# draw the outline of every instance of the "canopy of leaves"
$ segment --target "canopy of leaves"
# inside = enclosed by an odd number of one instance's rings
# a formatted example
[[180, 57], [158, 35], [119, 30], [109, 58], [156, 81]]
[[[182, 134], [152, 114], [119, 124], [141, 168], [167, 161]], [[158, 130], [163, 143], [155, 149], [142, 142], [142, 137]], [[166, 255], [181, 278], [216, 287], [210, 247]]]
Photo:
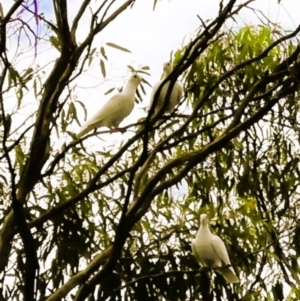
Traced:
[[[94, 37], [135, 1], [127, 1], [114, 11], [110, 12], [110, 7], [115, 1], [105, 1], [93, 13], [90, 30], [84, 41], [79, 44], [76, 40], [77, 24], [91, 1], [84, 1], [72, 24], [67, 23], [67, 1], [54, 2], [56, 22], [39, 15], [39, 22], [49, 22], [48, 41], [60, 52], [49, 74], [44, 74], [41, 66], [29, 66], [24, 72], [9, 56], [6, 49], [8, 26], [12, 16], [22, 5], [22, 1], [15, 1], [10, 10], [2, 19], [0, 46], [1, 59], [0, 96], [1, 111], [0, 214], [0, 269], [1, 275], [0, 300], [244, 300], [299, 300], [300, 255], [299, 148], [300, 135], [299, 114], [300, 47], [297, 37], [300, 27], [288, 34], [278, 27], [248, 26], [235, 31], [226, 29], [225, 23], [245, 8], [249, 1], [221, 1], [219, 14], [215, 19], [202, 24], [194, 39], [173, 55], [174, 69], [169, 78], [173, 83], [182, 73], [185, 93], [182, 105], [170, 116], [159, 116], [152, 118], [153, 108], [137, 123], [126, 127], [129, 131], [113, 145], [102, 142], [107, 136], [105, 129], [101, 135], [90, 134], [78, 140], [71, 129], [73, 123], [79, 123], [80, 112], [86, 112], [84, 104], [76, 98], [76, 85], [74, 81], [93, 60], [98, 60], [102, 76], [106, 77], [105, 65], [108, 60], [104, 45], [99, 51], [92, 46]], [[240, 285], [227, 285], [222, 277], [213, 271], [200, 273], [198, 264], [191, 253], [190, 243], [199, 227], [199, 217], [204, 211], [210, 216], [212, 232], [218, 234], [225, 242], [233, 265], [240, 279]], [[26, 95], [31, 89], [38, 101], [31, 105], [33, 114], [28, 114], [20, 126], [12, 129], [12, 123], [16, 122], [27, 106]], [[131, 50], [110, 42], [107, 46], [127, 52]], [[10, 95], [14, 95], [15, 107], [9, 110]], [[14, 21], [17, 29], [22, 30], [23, 22]], [[138, 72], [147, 73], [148, 67], [144, 66]], [[140, 102], [143, 97], [143, 87], [139, 94]]]

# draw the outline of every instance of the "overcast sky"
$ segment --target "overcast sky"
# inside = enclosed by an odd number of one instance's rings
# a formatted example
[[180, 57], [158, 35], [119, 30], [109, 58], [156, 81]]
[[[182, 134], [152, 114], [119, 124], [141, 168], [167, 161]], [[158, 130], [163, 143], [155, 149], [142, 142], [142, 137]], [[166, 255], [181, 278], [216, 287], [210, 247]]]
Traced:
[[[113, 42], [121, 45], [131, 50], [131, 54], [124, 53], [113, 49], [106, 48], [112, 65], [111, 76], [124, 76], [127, 72], [126, 64], [140, 64], [150, 66], [151, 78], [148, 79], [152, 85], [160, 78], [162, 70], [162, 64], [169, 59], [171, 51], [175, 51], [184, 45], [184, 41], [188, 41], [189, 39], [199, 27], [199, 20], [197, 14], [204, 20], [215, 17], [219, 8], [219, 0], [212, 0], [208, 1], [200, 0], [164, 0], [158, 1], [155, 11], [152, 10], [153, 1], [143, 1], [136, 2], [133, 8], [126, 11], [111, 24], [99, 36], [97, 40], [100, 46], [106, 42]], [[284, 27], [288, 30], [294, 29], [300, 22], [300, 1], [290, 0], [282, 0], [282, 4], [278, 5], [276, 0], [258, 0], [251, 6], [261, 10], [268, 18]], [[233, 26], [237, 28], [249, 24], [259, 24], [259, 21], [253, 12], [248, 9], [243, 9], [241, 16]], [[98, 92], [94, 93], [93, 89], [80, 91], [82, 96], [87, 95], [87, 101], [94, 109], [99, 108], [99, 90], [108, 88], [97, 87]], [[133, 119], [140, 114], [136, 105], [135, 113], [123, 123], [131, 123], [131, 119]], [[143, 106], [148, 105], [149, 95], [146, 95]], [[95, 71], [99, 73], [99, 67], [97, 62]], [[94, 80], [99, 83], [99, 78]]]
[[[105, 48], [109, 59], [107, 66], [108, 75], [105, 83], [100, 71], [99, 60], [95, 60], [90, 68], [85, 68], [85, 73], [77, 80], [76, 96], [86, 104], [88, 111], [88, 118], [108, 100], [109, 96], [103, 96], [103, 93], [113, 86], [121, 86], [128, 76], [127, 65], [146, 65], [150, 67], [151, 78], [147, 78], [152, 85], [160, 78], [162, 71], [162, 64], [170, 59], [170, 53], [182, 47], [199, 27], [198, 14], [204, 20], [215, 17], [219, 7], [219, 0], [162, 0], [158, 1], [155, 11], [153, 11], [153, 0], [139, 0], [132, 8], [127, 10], [99, 34], [95, 41], [94, 45], [98, 48], [109, 41], [130, 49], [132, 53], [126, 53], [107, 47]], [[277, 4], [278, 0], [257, 0], [251, 6], [260, 10], [270, 19], [288, 30], [293, 30], [300, 22], [300, 0], [282, 0], [281, 4]], [[38, 46], [38, 55], [34, 62], [41, 65], [45, 65], [59, 55], [57, 50], [45, 43]], [[232, 26], [237, 28], [251, 24], [259, 24], [259, 20], [250, 9], [244, 9], [237, 20]], [[54, 20], [52, 1], [44, 0], [39, 7], [39, 13], [44, 13], [47, 19]], [[78, 41], [82, 40], [89, 29], [89, 14], [88, 12], [79, 27]], [[69, 16], [70, 22], [81, 4], [82, 0], [73, 0], [68, 2], [70, 12]], [[136, 106], [134, 112], [121, 126], [134, 122], [141, 112], [140, 106]], [[19, 63], [25, 68], [31, 66], [34, 50], [31, 55], [26, 54]], [[150, 88], [148, 90], [141, 107], [148, 105]], [[13, 0], [3, 2], [4, 10], [14, 2]], [[125, 2], [118, 0], [114, 8]], [[74, 124], [75, 132], [78, 127]]]

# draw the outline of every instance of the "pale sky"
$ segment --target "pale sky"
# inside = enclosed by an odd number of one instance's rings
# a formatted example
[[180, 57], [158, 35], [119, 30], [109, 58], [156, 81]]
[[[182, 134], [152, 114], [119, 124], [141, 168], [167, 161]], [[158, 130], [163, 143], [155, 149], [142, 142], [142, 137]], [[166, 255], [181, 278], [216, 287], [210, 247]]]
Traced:
[[[112, 42], [132, 50], [130, 54], [107, 47], [105, 48], [109, 59], [107, 65], [108, 71], [107, 82], [103, 84], [103, 80], [99, 66], [99, 62], [96, 58], [91, 67], [86, 67], [83, 75], [76, 81], [77, 87], [74, 93], [86, 105], [88, 112], [88, 118], [94, 115], [95, 111], [100, 109], [110, 96], [103, 95], [109, 88], [115, 85], [120, 86], [128, 76], [127, 65], [149, 65], [151, 77], [147, 79], [152, 85], [159, 80], [162, 72], [162, 64], [169, 60], [171, 51], [175, 51], [184, 45], [199, 27], [198, 15], [204, 20], [216, 17], [219, 6], [219, 0], [159, 0], [155, 11], [152, 10], [153, 0], [138, 0], [132, 9], [128, 9], [99, 34], [94, 44], [98, 49], [107, 42]], [[281, 4], [277, 4], [278, 0], [257, 0], [251, 6], [262, 11], [267, 17], [287, 30], [293, 30], [300, 22], [300, 0], [281, 0]], [[38, 55], [34, 60], [34, 47], [31, 52], [19, 56], [17, 65], [22, 70], [36, 65], [46, 66], [45, 71], [51, 70], [51, 64], [58, 55], [58, 51], [48, 44], [38, 45]], [[13, 121], [15, 127], [21, 124], [28, 114], [35, 111], [40, 102], [33, 97], [33, 91], [29, 91], [24, 101], [28, 104], [18, 113]], [[233, 26], [237, 28], [251, 24], [259, 24], [258, 20], [250, 9], [244, 9]], [[136, 105], [134, 111], [120, 126], [136, 122], [141, 116], [141, 108], [149, 105], [150, 89], [148, 89], [142, 105]], [[44, 12], [46, 18], [52, 15], [52, 1], [43, 0], [39, 8], [39, 13]], [[69, 0], [70, 20], [83, 0]], [[88, 30], [88, 14], [86, 14], [84, 21], [80, 23], [80, 32], [79, 39], [84, 37]], [[103, 136], [113, 143], [127, 136], [117, 133]], [[14, 2], [13, 0], [6, 0], [1, 2], [5, 13]], [[12, 39], [8, 45], [9, 55], [13, 56], [13, 50], [16, 46], [16, 40]], [[89, 138], [87, 142], [98, 148], [103, 147], [96, 138]], [[6, 97], [6, 108], [10, 107], [15, 99], [13, 92], [10, 97]], [[57, 148], [64, 142], [62, 136], [59, 141], [52, 140]], [[78, 131], [79, 127], [75, 122], [73, 128], [68, 130]], [[27, 48], [27, 41], [25, 39], [20, 42], [26, 44], [23, 48]], [[121, 4], [125, 1], [118, 0], [116, 4]], [[81, 119], [82, 125], [84, 122], [82, 113]]]
[[[86, 67], [83, 75], [78, 78], [76, 92], [77, 97], [86, 104], [88, 111], [88, 118], [101, 108], [111, 95], [103, 95], [109, 88], [122, 85], [129, 74], [126, 65], [146, 65], [150, 67], [151, 77], [146, 79], [153, 85], [159, 80], [162, 72], [162, 64], [169, 60], [171, 51], [175, 51], [183, 46], [198, 28], [199, 24], [198, 14], [204, 20], [215, 17], [219, 8], [219, 0], [162, 0], [158, 1], [155, 11], [153, 11], [153, 0], [139, 0], [132, 8], [125, 11], [110, 24], [96, 38], [94, 45], [98, 49], [104, 45], [109, 59], [107, 65], [107, 82], [102, 77], [99, 65], [99, 59], [96, 58], [90, 67]], [[293, 30], [300, 22], [300, 1], [292, 0], [282, 0], [281, 4], [277, 4], [278, 0], [258, 0], [250, 5], [262, 11], [264, 15], [288, 30]], [[43, 66], [53, 61], [59, 52], [45, 43], [37, 47], [39, 53], [34, 62]], [[259, 24], [259, 20], [251, 10], [245, 8], [237, 19], [237, 24], [229, 24], [237, 28], [251, 24]], [[136, 105], [133, 113], [121, 123], [120, 127], [135, 122], [141, 115], [141, 107], [148, 106], [151, 88], [148, 88], [142, 105]], [[53, 19], [52, 1], [43, 0], [39, 7], [39, 13], [43, 12], [48, 19]], [[79, 27], [78, 41], [80, 42], [86, 34], [89, 28], [89, 9]], [[18, 62], [24, 69], [32, 66], [34, 51], [32, 48], [32, 55], [25, 54]], [[73, 17], [82, 1], [78, 0], [68, 1], [70, 11], [69, 18], [71, 23]], [[133, 53], [127, 53], [105, 46], [105, 42], [113, 42], [131, 50]], [[6, 1], [3, 5], [5, 10], [15, 1]], [[123, 0], [117, 0], [115, 7], [123, 3]], [[74, 132], [78, 130], [78, 126], [74, 124]], [[51, 64], [45, 69], [50, 70]]]
[[[126, 11], [105, 29], [99, 36], [96, 43], [103, 44], [106, 42], [113, 42], [132, 50], [131, 54], [126, 53], [106, 47], [111, 66], [111, 77], [118, 76], [122, 77], [127, 74], [127, 64], [135, 65], [137, 64], [148, 65], [150, 68], [151, 78], [148, 79], [152, 86], [160, 78], [162, 71], [162, 64], [170, 58], [170, 53], [182, 47], [199, 27], [199, 20], [197, 14], [204, 20], [215, 17], [219, 8], [219, 0], [212, 0], [208, 1], [200, 0], [173, 0], [169, 1], [165, 0], [158, 1], [155, 11], [152, 11], [153, 1], [143, 1], [136, 2], [133, 8]], [[282, 4], [278, 5], [276, 0], [260, 0], [255, 2], [252, 6], [259, 9], [268, 17], [273, 21], [280, 24], [286, 29], [294, 29], [300, 22], [300, 1], [290, 0], [282, 0]], [[100, 108], [99, 101], [99, 94], [101, 90], [106, 91], [108, 88], [103, 85], [94, 89], [89, 90], [83, 89], [80, 94], [84, 97], [87, 104], [93, 111]], [[237, 28], [246, 24], [259, 24], [259, 20], [255, 16], [252, 11], [248, 9], [244, 9], [241, 14], [241, 18], [236, 20], [239, 23], [232, 25]], [[149, 102], [149, 94], [151, 89], [148, 89], [142, 105], [136, 105], [133, 113], [121, 123], [121, 126], [135, 122], [140, 117], [141, 111], [137, 108], [147, 106]], [[95, 74], [99, 72], [98, 61], [95, 65]], [[101, 82], [101, 73], [99, 78], [95, 75], [95, 82]], [[110, 97], [106, 96], [104, 103]]]

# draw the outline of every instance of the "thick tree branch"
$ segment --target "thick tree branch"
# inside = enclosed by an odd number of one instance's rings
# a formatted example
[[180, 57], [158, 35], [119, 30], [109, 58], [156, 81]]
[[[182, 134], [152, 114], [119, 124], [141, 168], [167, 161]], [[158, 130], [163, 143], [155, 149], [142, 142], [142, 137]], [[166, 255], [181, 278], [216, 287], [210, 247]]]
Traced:
[[[96, 29], [91, 32], [88, 37], [78, 49], [70, 37], [67, 20], [67, 10], [66, 1], [62, 0], [55, 0], [55, 9], [57, 20], [57, 27], [59, 38], [64, 39], [61, 42], [63, 46], [61, 55], [57, 60], [50, 75], [44, 84], [44, 89], [38, 112], [28, 158], [22, 171], [18, 185], [17, 198], [20, 202], [25, 202], [27, 195], [39, 180], [42, 168], [49, 155], [49, 151], [51, 127], [54, 112], [56, 111], [59, 98], [64, 88], [67, 84], [82, 53], [89, 44], [92, 43], [94, 36], [104, 28], [130, 5], [134, 0], [128, 1], [118, 9], [101, 24], [98, 25]], [[3, 242], [0, 246], [0, 270], [3, 270], [8, 259], [4, 254], [8, 255], [10, 251], [10, 242], [15, 232], [12, 226], [14, 222], [13, 214], [9, 214], [6, 218], [0, 234], [0, 242]], [[22, 1], [17, 1], [14, 5], [14, 12], [17, 8], [17, 4], [21, 5]], [[2, 25], [1, 29], [3, 32], [4, 28]], [[5, 40], [1, 40], [2, 45], [3, 44]]]
[[[131, 224], [132, 226], [131, 220], [129, 225], [127, 222], [128, 221], [130, 216], [134, 216], [136, 212], [137, 213], [136, 217], [141, 216], [142, 213], [143, 215], [144, 210], [140, 210], [138, 209], [135, 213], [130, 211], [129, 212], [127, 217], [126, 220], [126, 227], [123, 228], [124, 232], [123, 231], [124, 236], [120, 239], [120, 237], [116, 237], [116, 240], [120, 241], [120, 243], [121, 245], [124, 241], [123, 237], [126, 237], [126, 232], [127, 234], [130, 229], [130, 226]], [[107, 268], [106, 269], [102, 270], [102, 274], [100, 273], [97, 278], [93, 278], [93, 281], [90, 283], [89, 288], [101, 278], [105, 274], [105, 270], [106, 270], [107, 273], [108, 271], [112, 265], [108, 265], [106, 266]], [[195, 158], [191, 157], [186, 158], [186, 160], [189, 160], [194, 161], [190, 164], [198, 164], [197, 161], [199, 160], [196, 160], [196, 163], [195, 162]], [[255, 59], [259, 59], [260, 58], [256, 58], [252, 61], [247, 61], [245, 65], [243, 66], [239, 66], [239, 68], [242, 68], [248, 64], [249, 64], [255, 61]], [[180, 177], [177, 177], [179, 178], [172, 181], [174, 182], [169, 182], [168, 184], [172, 185], [177, 181], [178, 181]], [[233, 72], [226, 74], [227, 75], [223, 78], [226, 78], [236, 72], [231, 70]], [[191, 167], [190, 165], [184, 172], [188, 172], [188, 168], [192, 168]], [[162, 186], [158, 186], [157, 188], [164, 189]], [[219, 85], [219, 83], [223, 80], [220, 80], [215, 86]], [[182, 160], [181, 162], [177, 162], [177, 164], [183, 164]], [[173, 168], [169, 166], [168, 166], [170, 171]], [[166, 172], [169, 170], [167, 169], [163, 171]], [[197, 52], [197, 56], [198, 55], [197, 51], [195, 51], [195, 55]], [[155, 193], [158, 193], [158, 190], [156, 190]], [[238, 133], [235, 133], [235, 135], [238, 135]], [[147, 192], [148, 194], [150, 189]], [[152, 189], [154, 188], [152, 187], [150, 188]], [[89, 289], [86, 291], [90, 291]], [[276, 103], [278, 100], [277, 98]], [[265, 56], [267, 54], [266, 52]], [[275, 104], [274, 102], [273, 106]], [[230, 132], [228, 133], [233, 133], [231, 132]], [[229, 134], [228, 138], [230, 136]], [[146, 149], [145, 146], [144, 149]], [[143, 156], [139, 157], [142, 158], [142, 157]], [[133, 213], [132, 214], [132, 215], [129, 214]], [[117, 252], [116, 255], [118, 255]], [[84, 295], [85, 294], [81, 295], [84, 296]], [[155, 183], [154, 186], [156, 185]], [[142, 199], [141, 197], [140, 200]]]
[[83, 15], [86, 9], [90, 2], [90, 0], [84, 0], [82, 3], [80, 8], [73, 21], [73, 22], [71, 29], [71, 33], [72, 39], [75, 43], [76, 41], [76, 32], [79, 22]]
[[[181, 61], [174, 69], [171, 73], [161, 84], [155, 94], [153, 104], [145, 121], [145, 128], [149, 129], [157, 120], [157, 118], [151, 118], [154, 110], [155, 104], [158, 100], [158, 96], [160, 93], [162, 88], [167, 81], [170, 80], [170, 85], [166, 95], [166, 99], [170, 98], [172, 89], [178, 76], [190, 66], [191, 64], [207, 46], [210, 39], [216, 34], [223, 24], [226, 19], [227, 15], [231, 10], [236, 0], [230, 0], [223, 12], [220, 13], [215, 26], [212, 30], [208, 30], [213, 27], [214, 23], [213, 21], [204, 32], [204, 33], [194, 40], [186, 50]], [[130, 231], [131, 226], [127, 226], [125, 217], [128, 207], [133, 185], [128, 185], [128, 188], [123, 207], [121, 216], [114, 243], [113, 252], [109, 261], [103, 269], [103, 271], [115, 262], [119, 255], [126, 239], [128, 228]], [[140, 156], [130, 176], [129, 183], [133, 184], [135, 174], [139, 168], [143, 166], [148, 157], [149, 132], [145, 130], [143, 138], [143, 148]], [[97, 277], [93, 279], [93, 283], [97, 282], [99, 279]], [[164, 111], [163, 105], [160, 111]], [[160, 112], [155, 116], [158, 117]]]
[[[11, 192], [12, 206], [18, 231], [20, 234], [24, 247], [25, 255], [26, 257], [24, 281], [24, 301], [35, 301], [35, 288], [36, 272], [38, 268], [38, 263], [37, 254], [35, 248], [34, 240], [26, 221], [22, 202], [19, 201], [17, 197], [16, 176], [10, 156], [9, 150], [6, 145], [7, 137], [9, 133], [5, 112], [3, 96], [0, 92], [0, 104], [3, 123], [3, 129], [2, 146], [10, 175], [11, 183]], [[0, 87], [2, 87], [8, 68], [6, 66], [2, 74]], [[2, 58], [5, 62], [5, 66], [11, 65], [6, 61], [6, 58]], [[1, 244], [6, 242], [5, 241], [1, 241]]]
[[9, 21], [11, 17], [17, 10], [21, 5], [24, 0], [18, 0], [14, 2], [14, 3], [9, 10], [2, 20], [2, 24], [5, 24], [6, 25]]
[[[103, 300], [107, 299], [108, 297], [125, 288], [136, 285], [136, 283], [146, 280], [152, 281], [151, 280], [154, 278], [167, 278], [171, 276], [177, 277], [175, 276], [180, 275], [180, 276], [185, 275], [195, 275], [200, 273], [199, 269], [195, 270], [188, 270], [184, 271], [178, 270], [164, 271], [160, 273], [156, 274], [149, 275], [143, 276], [140, 277], [128, 282], [124, 285], [112, 291], [105, 296], [104, 295]], [[80, 301], [75, 299], [74, 301]]]
[[[91, 290], [104, 276], [110, 269], [113, 266], [121, 251], [122, 247], [125, 242], [128, 233], [133, 225], [132, 221], [129, 216], [124, 217], [129, 203], [129, 197], [132, 190], [128, 189], [119, 225], [117, 231], [115, 239], [114, 245], [111, 256], [109, 260], [98, 275], [92, 278], [89, 282], [89, 284], [82, 287], [77, 296], [78, 300], [84, 299], [88, 295]], [[143, 140], [143, 149], [141, 154], [137, 162], [137, 168], [133, 171], [137, 172], [139, 165], [140, 167], [144, 163], [147, 158], [148, 134], [146, 131]], [[220, 28], [226, 18], [226, 16], [230, 11], [235, 2], [236, 1], [230, 1], [226, 8], [224, 10], [224, 14], [221, 13], [218, 19], [220, 21], [216, 27], [214, 34]], [[177, 66], [188, 68], [188, 63], [190, 64], [199, 56], [199, 52], [197, 47], [192, 53], [189, 59], [182, 59], [183, 64], [178, 64]], [[150, 110], [149, 114], [145, 122], [145, 127], [148, 128], [149, 126], [151, 115], [151, 110], [154, 106]], [[204, 49], [208, 42], [208, 39], [204, 39], [203, 45]], [[173, 86], [176, 79], [175, 77], [173, 80]], [[213, 35], [213, 34], [208, 36], [210, 39]], [[172, 78], [170, 85], [172, 88]], [[176, 73], [176, 68], [175, 68], [173, 72]], [[162, 82], [161, 87], [165, 84]], [[161, 92], [157, 91], [157, 95]], [[170, 94], [165, 97], [170, 97]], [[168, 76], [171, 77], [172, 73]], [[165, 81], [169, 80], [168, 77]], [[133, 177], [131, 177], [131, 178], [133, 182]], [[183, 68], [182, 72], [185, 70]]]
[[[256, 57], [234, 67], [229, 71], [224, 73], [211, 85], [199, 93], [201, 98], [191, 115], [186, 117], [183, 124], [160, 142], [149, 151], [149, 133], [157, 129], [152, 125], [157, 121], [153, 118], [154, 105], [150, 110], [145, 122], [145, 127], [132, 138], [108, 161], [102, 160], [98, 171], [84, 189], [78, 194], [43, 214], [29, 224], [29, 227], [38, 227], [64, 210], [84, 201], [89, 194], [106, 187], [123, 176], [126, 181], [127, 189], [123, 203], [122, 213], [116, 233], [114, 244], [96, 257], [85, 270], [76, 274], [47, 300], [60, 300], [80, 285], [76, 300], [84, 300], [106, 276], [111, 274], [132, 228], [149, 209], [155, 197], [178, 183], [196, 167], [210, 156], [225, 147], [243, 132], [248, 130], [265, 116], [272, 111], [278, 102], [285, 97], [294, 94], [298, 87], [299, 75], [293, 64], [299, 53], [299, 45], [294, 53], [294, 58], [288, 57], [274, 74], [267, 74], [255, 83], [245, 97], [240, 97], [232, 106], [233, 116], [229, 115], [216, 120], [215, 116], [199, 122], [204, 127], [199, 129], [192, 128], [192, 133], [186, 130], [199, 116], [201, 110], [205, 111], [207, 102], [218, 97], [216, 92], [220, 84], [232, 77], [233, 81], [237, 72], [267, 56], [273, 48], [299, 33], [300, 27], [295, 32], [278, 40]], [[81, 56], [84, 51], [88, 53], [96, 34], [111, 22], [116, 16], [135, 2], [134, 0], [126, 2], [108, 17], [106, 17], [114, 1], [103, 1], [92, 17], [92, 31], [78, 48], [75, 41], [75, 36], [79, 21], [86, 11], [90, 1], [84, 1], [74, 21], [70, 33], [67, 17], [67, 0], [56, 0], [57, 33], [59, 38], [63, 39], [61, 55], [46, 82], [35, 126], [34, 136], [31, 143], [28, 159], [21, 177], [15, 199], [23, 206], [34, 186], [44, 177], [51, 175], [69, 149], [82, 142], [83, 138], [72, 142], [53, 159], [48, 170], [41, 176], [41, 171], [48, 154], [49, 138], [60, 108], [59, 98], [65, 86], [69, 83]], [[172, 86], [180, 74], [187, 70], [207, 49], [208, 45], [219, 39], [221, 35], [220, 31], [225, 22], [253, 0], [248, 1], [234, 8], [235, 1], [231, 0], [224, 9], [221, 1], [219, 17], [206, 26], [203, 21], [203, 28], [199, 36], [188, 45], [181, 61], [166, 80], [171, 82], [167, 97], [171, 94]], [[0, 237], [0, 267], [4, 267], [7, 262], [13, 236], [16, 231], [14, 215], [11, 211], [5, 220]], [[156, 155], [162, 154], [167, 149], [174, 157], [156, 173], [141, 185], [141, 181], [147, 176], [147, 170], [155, 164], [162, 166], [161, 162], [157, 163]], [[122, 161], [122, 156], [136, 145], [139, 152], [133, 159], [131, 165], [120, 171], [115, 171], [114, 166]], [[188, 152], [177, 157], [171, 149], [197, 137], [200, 133], [204, 137], [203, 141], [190, 147]], [[222, 132], [214, 127], [221, 122], [230, 119], [224, 123]], [[97, 15], [105, 5], [106, 9], [98, 23]], [[281, 268], [286, 278], [287, 272], [284, 261]], [[78, 71], [80, 73], [86, 61], [87, 55]], [[225, 95], [221, 101], [224, 105], [227, 101]], [[202, 147], [207, 139], [211, 142]], [[19, 211], [14, 207], [16, 218]], [[271, 214], [275, 214], [276, 210], [271, 210]], [[155, 99], [160, 94], [158, 89]], [[25, 218], [25, 234], [27, 227]]]
[[59, 301], [63, 298], [75, 287], [83, 283], [89, 278], [91, 274], [99, 268], [99, 266], [105, 263], [110, 255], [112, 247], [110, 247], [104, 251], [100, 254], [96, 256], [88, 267], [84, 270], [80, 272], [75, 275], [60, 288], [54, 292], [51, 296], [46, 299], [46, 301]]
[[62, 46], [62, 52], [66, 51], [67, 53], [70, 49], [68, 48], [73, 48], [76, 46], [72, 43], [75, 42], [71, 40], [71, 36], [68, 21], [68, 15], [67, 1], [65, 0], [54, 0], [53, 3], [54, 4], [54, 8], [57, 24], [57, 33], [59, 37], [60, 42]]
[[[211, 154], [226, 146], [229, 141], [236, 137], [242, 132], [248, 129], [261, 119], [266, 114], [267, 114], [278, 101], [288, 93], [292, 93], [296, 88], [293, 84], [291, 88], [289, 81], [286, 81], [286, 84], [282, 90], [277, 95], [255, 114], [243, 123], [233, 129], [205, 147], [200, 151], [195, 152], [174, 160], [169, 163], [166, 167], [157, 173], [155, 177], [151, 180], [127, 214], [125, 224], [127, 227], [123, 230], [129, 232], [133, 226], [147, 211], [155, 195], [157, 195], [166, 189], [181, 181], [181, 180], [191, 169], [201, 162]], [[83, 300], [93, 289], [93, 288], [112, 267], [109, 263], [110, 259], [102, 269], [90, 280], [82, 287], [77, 296], [77, 300]], [[155, 188], [154, 188], [164, 174], [169, 172], [175, 167], [185, 165], [183, 169], [171, 179], [166, 181]], [[123, 241], [125, 240], [123, 235]]]

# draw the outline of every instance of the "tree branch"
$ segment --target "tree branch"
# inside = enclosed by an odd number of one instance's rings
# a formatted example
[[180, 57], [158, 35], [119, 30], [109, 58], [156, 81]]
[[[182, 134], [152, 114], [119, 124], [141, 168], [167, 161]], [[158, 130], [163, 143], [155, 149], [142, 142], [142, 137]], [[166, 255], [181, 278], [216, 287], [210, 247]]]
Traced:
[[[35, 288], [36, 272], [38, 269], [38, 260], [33, 237], [28, 226], [26, 221], [22, 203], [18, 200], [16, 192], [17, 191], [16, 182], [16, 177], [14, 169], [10, 157], [9, 150], [6, 145], [7, 137], [9, 133], [8, 131], [4, 105], [3, 95], [0, 92], [0, 102], [3, 125], [4, 130], [3, 131], [2, 146], [10, 175], [11, 181], [11, 192], [12, 206], [18, 231], [19, 232], [24, 246], [24, 250], [26, 258], [25, 268], [24, 283], [24, 301], [31, 301], [35, 300]], [[5, 62], [4, 72], [2, 73], [1, 82], [0, 86], [2, 87], [8, 68], [9, 64], [6, 60], [6, 58], [2, 58]], [[6, 242], [1, 241], [2, 244]]]

